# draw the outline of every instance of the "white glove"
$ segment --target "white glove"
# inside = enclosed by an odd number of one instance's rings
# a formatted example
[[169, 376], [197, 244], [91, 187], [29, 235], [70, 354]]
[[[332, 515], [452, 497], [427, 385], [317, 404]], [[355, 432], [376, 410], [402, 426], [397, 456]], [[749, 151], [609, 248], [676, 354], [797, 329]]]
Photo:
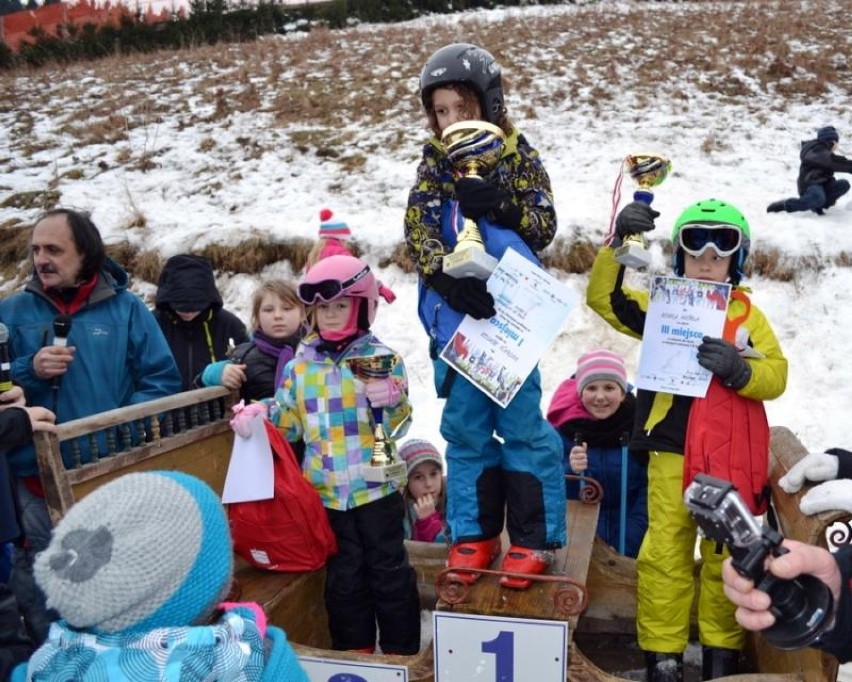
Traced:
[[827, 481], [816, 486], [805, 494], [800, 501], [800, 511], [806, 515], [811, 515], [826, 511], [841, 511], [852, 512], [852, 480], [845, 479]]
[[825, 453], [809, 453], [801, 459], [779, 480], [779, 484], [784, 491], [791, 493], [798, 492], [806, 480], [815, 482], [832, 480], [837, 477], [839, 463], [837, 456]]

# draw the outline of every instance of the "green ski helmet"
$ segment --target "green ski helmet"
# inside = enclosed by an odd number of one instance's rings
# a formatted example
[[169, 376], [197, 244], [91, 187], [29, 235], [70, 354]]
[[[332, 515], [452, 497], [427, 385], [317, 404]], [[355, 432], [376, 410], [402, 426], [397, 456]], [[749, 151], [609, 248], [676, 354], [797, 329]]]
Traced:
[[684, 251], [679, 242], [679, 236], [682, 229], [687, 225], [694, 224], [717, 225], [725, 225], [730, 226], [738, 230], [740, 234], [740, 246], [732, 256], [729, 274], [732, 284], [738, 285], [743, 277], [743, 269], [750, 250], [750, 227], [745, 217], [737, 208], [726, 202], [714, 199], [706, 199], [698, 202], [686, 208], [675, 222], [672, 234], [672, 243], [674, 248], [673, 265], [675, 275], [680, 277], [684, 276]]

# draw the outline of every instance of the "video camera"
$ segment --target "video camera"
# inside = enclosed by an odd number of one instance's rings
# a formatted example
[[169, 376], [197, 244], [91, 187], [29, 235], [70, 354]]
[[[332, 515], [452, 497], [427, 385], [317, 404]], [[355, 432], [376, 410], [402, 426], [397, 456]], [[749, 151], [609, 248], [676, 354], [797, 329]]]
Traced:
[[828, 627], [834, 607], [832, 595], [827, 585], [813, 575], [803, 574], [792, 580], [781, 579], [764, 570], [765, 559], [770, 555], [777, 557], [789, 551], [781, 545], [783, 537], [775, 530], [758, 522], [730, 482], [699, 473], [685, 490], [684, 502], [706, 538], [726, 545], [730, 552], [734, 569], [741, 575], [752, 580], [757, 588], [767, 593], [772, 601], [770, 610], [777, 619], [774, 625], [761, 632], [770, 644], [782, 650], [793, 650], [811, 646]]

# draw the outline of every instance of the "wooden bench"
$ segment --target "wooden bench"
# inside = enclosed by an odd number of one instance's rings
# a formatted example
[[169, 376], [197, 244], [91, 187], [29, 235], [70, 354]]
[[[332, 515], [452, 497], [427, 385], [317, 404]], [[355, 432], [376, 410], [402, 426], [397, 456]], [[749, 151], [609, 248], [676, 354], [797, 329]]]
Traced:
[[[54, 523], [58, 522], [75, 502], [104, 483], [127, 473], [154, 470], [179, 470], [205, 481], [221, 496], [233, 442], [233, 433], [229, 426], [230, 410], [236, 397], [223, 387], [211, 387], [101, 413], [59, 425], [56, 434], [36, 433], [35, 441], [41, 479], [49, 512]], [[240, 588], [240, 600], [257, 602], [262, 606], [271, 622], [284, 628], [293, 641], [313, 642], [315, 646], [328, 646], [329, 640], [324, 604], [315, 597], [323, 593], [325, 569], [307, 573], [279, 573], [254, 569], [239, 557], [235, 557], [235, 577]], [[60, 444], [66, 444], [66, 448], [91, 447], [96, 450], [96, 460], [66, 469], [60, 454]], [[144, 435], [144, 442], [133, 444], [133, 433]]]
[[[508, 617], [569, 620], [569, 636], [573, 634], [579, 614], [565, 618], [557, 594], [566, 587], [564, 582], [534, 582], [525, 590], [509, 589], [499, 586], [499, 575], [487, 574], [474, 583], [461, 602], [453, 604], [439, 599], [437, 606], [438, 610]], [[567, 504], [567, 518], [569, 545], [556, 551], [554, 562], [547, 571], [547, 575], [566, 576], [583, 587], [586, 582], [596, 531], [600, 507], [597, 503], [590, 504], [570, 499]], [[509, 539], [503, 535], [503, 553], [494, 563], [499, 566], [509, 546]]]

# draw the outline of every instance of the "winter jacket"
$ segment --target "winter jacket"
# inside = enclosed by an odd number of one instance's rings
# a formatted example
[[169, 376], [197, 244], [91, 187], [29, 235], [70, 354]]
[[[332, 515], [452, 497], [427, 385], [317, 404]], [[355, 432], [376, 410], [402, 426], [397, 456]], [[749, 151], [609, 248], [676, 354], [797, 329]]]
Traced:
[[833, 153], [828, 143], [815, 139], [801, 142], [799, 174], [797, 180], [797, 188], [800, 195], [805, 193], [808, 187], [815, 184], [825, 184], [832, 180], [835, 172], [841, 172], [852, 173], [852, 160]]
[[[196, 377], [201, 374], [209, 363], [225, 359], [230, 348], [249, 340], [245, 326], [237, 316], [223, 308], [223, 302], [217, 289], [212, 268], [209, 262], [202, 257], [190, 255], [177, 255], [168, 260], [160, 275], [156, 297], [154, 314], [173, 353], [181, 373], [183, 392], [192, 388]], [[198, 316], [187, 322], [180, 318], [175, 312], [201, 312]]]
[[101, 634], [77, 631], [61, 621], [52, 624], [47, 641], [33, 654], [29, 662], [16, 668], [12, 677], [12, 682], [64, 682], [70, 679], [80, 682], [107, 680], [114, 682], [137, 682], [141, 680], [157, 680], [161, 682], [178, 682], [186, 680], [215, 680], [222, 682], [308, 682], [308, 677], [300, 665], [282, 630], [275, 627], [266, 628], [264, 633], [255, 621], [255, 611], [242, 604], [228, 609], [216, 624], [188, 627], [158, 628], [143, 634]]
[[[153, 316], [138, 296], [127, 289], [128, 275], [109, 259], [83, 307], [73, 313], [68, 342], [76, 351], [66, 373], [56, 380], [44, 380], [35, 375], [32, 358], [43, 346], [51, 344], [53, 339], [53, 321], [59, 311], [57, 305], [45, 292], [37, 276], [33, 277], [23, 291], [0, 302], [0, 320], [10, 328], [11, 371], [14, 381], [24, 389], [29, 403], [54, 410], [60, 423], [121, 407], [175, 394], [180, 390], [180, 375], [170, 350]], [[15, 476], [34, 476], [38, 470], [32, 445], [17, 448], [8, 455], [11, 469]], [[66, 467], [72, 468], [74, 462], [67, 443], [63, 443], [62, 454]], [[90, 459], [88, 443], [81, 442], [81, 461], [86, 462]], [[54, 407], [54, 386], [58, 402]], [[100, 446], [106, 449], [105, 440]]]
[[[274, 396], [277, 382], [276, 371], [278, 358], [264, 352], [252, 341], [240, 345], [234, 350], [231, 360], [217, 362], [207, 366], [203, 373], [201, 383], [206, 386], [222, 385], [222, 374], [226, 365], [232, 362], [245, 365], [246, 380], [240, 388], [240, 397], [247, 402], [260, 400]], [[288, 346], [295, 355], [295, 347], [288, 344]]]
[[10, 476], [6, 453], [11, 447], [27, 444], [32, 441], [33, 433], [30, 419], [28, 414], [23, 408], [11, 407], [0, 412], [0, 544], [14, 540], [20, 536], [20, 529], [18, 525], [13, 487]]
[[[604, 493], [601, 502], [597, 533], [608, 545], [619, 548], [621, 523], [623, 455], [626, 454], [627, 479], [625, 547], [624, 555], [636, 557], [648, 524], [647, 499], [647, 453], [632, 450], [624, 452], [633, 426], [636, 398], [629, 392], [615, 413], [604, 420], [595, 419], [585, 408], [577, 392], [576, 382], [572, 377], [562, 383], [555, 392], [547, 415], [548, 421], [556, 427], [563, 441], [565, 474], [575, 474], [570, 465], [570, 452], [576, 442], [587, 442], [588, 467], [584, 474], [601, 483]], [[566, 494], [571, 499], [580, 499], [579, 482], [566, 481]]]
[[[359, 337], [336, 354], [326, 350], [323, 341], [315, 332], [302, 341], [293, 360], [285, 367], [282, 382], [272, 401], [268, 401], [271, 421], [284, 431], [285, 437], [292, 442], [302, 438], [305, 443], [305, 456], [303, 464], [305, 475], [319, 493], [325, 507], [344, 511], [397, 493], [398, 483], [368, 483], [363, 479], [362, 466], [370, 462], [374, 444], [374, 425], [370, 407], [361, 385], [347, 362], [349, 358], [396, 354], [369, 332]], [[407, 379], [404, 366], [400, 360], [393, 369], [393, 377], [402, 383], [403, 391], [399, 404], [382, 409], [382, 421], [386, 432], [398, 438], [405, 435], [412, 410], [407, 393]]]
[[[615, 329], [635, 338], [642, 338], [649, 297], [648, 292], [629, 289], [623, 283], [625, 268], [615, 260], [613, 248], [603, 246], [598, 253], [591, 272], [586, 296], [587, 304]], [[639, 389], [637, 396], [637, 413], [630, 447], [637, 450], [669, 452], [683, 455], [688, 416], [692, 401], [691, 397]], [[764, 315], [755, 305], [751, 305], [749, 315], [739, 326], [747, 330], [749, 337], [748, 344], [765, 357], [759, 359], [745, 358], [751, 369], [749, 382], [737, 392], [743, 397], [758, 401], [774, 399], [784, 392], [787, 376], [787, 363], [776, 337]], [[734, 319], [744, 312], [743, 303], [732, 299], [727, 314], [729, 319]]]
[[[455, 204], [454, 173], [439, 140], [433, 139], [423, 148], [423, 157], [417, 171], [416, 182], [409, 195], [405, 224], [405, 239], [410, 256], [422, 279], [441, 270], [441, 262], [444, 255], [452, 251], [455, 241], [448, 242], [443, 234], [446, 204], [451, 201]], [[521, 211], [521, 221], [517, 232], [532, 252], [538, 253], [553, 240], [557, 225], [550, 180], [538, 155], [522, 135], [515, 131], [507, 138], [501, 160], [485, 179], [508, 194]]]
[[437, 509], [430, 515], [422, 519], [418, 518], [413, 501], [406, 496], [406, 513], [404, 521], [405, 538], [414, 541], [435, 543], [446, 542], [448, 538], [443, 514]]

